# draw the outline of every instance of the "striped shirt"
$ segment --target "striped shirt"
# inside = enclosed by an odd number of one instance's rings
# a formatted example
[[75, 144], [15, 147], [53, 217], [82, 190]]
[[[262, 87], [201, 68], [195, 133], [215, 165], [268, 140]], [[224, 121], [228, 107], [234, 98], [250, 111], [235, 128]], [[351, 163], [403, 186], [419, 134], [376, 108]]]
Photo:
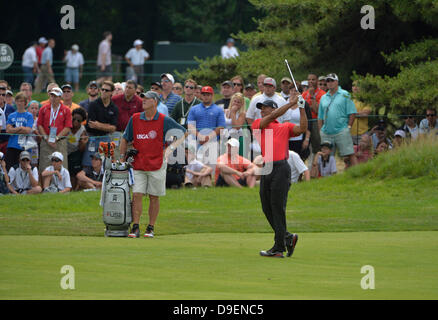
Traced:
[[180, 101], [182, 98], [182, 97], [172, 92], [166, 97], [168, 98], [164, 99], [163, 95], [160, 95], [161, 102], [165, 104], [168, 108], [168, 114], [171, 114], [174, 107], [175, 107], [176, 103]]

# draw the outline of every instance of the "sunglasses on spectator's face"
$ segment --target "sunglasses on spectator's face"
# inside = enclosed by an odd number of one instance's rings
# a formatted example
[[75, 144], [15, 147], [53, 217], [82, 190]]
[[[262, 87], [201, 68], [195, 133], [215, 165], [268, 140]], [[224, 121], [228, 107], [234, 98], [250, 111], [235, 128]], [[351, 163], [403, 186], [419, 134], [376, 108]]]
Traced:
[[165, 80], [161, 80], [162, 83], [166, 83], [171, 82], [171, 81], [167, 79]]
[[5, 93], [1, 93], [3, 94], [0, 94], [0, 96], [4, 96], [3, 97], [7, 95]]
[[51, 161], [54, 162], [61, 162], [61, 160], [57, 158], [52, 158]]
[[334, 80], [332, 79], [326, 79], [327, 84], [329, 82], [334, 82]]
[[182, 87], [173, 87], [173, 90], [182, 90]]
[[136, 91], [136, 94], [139, 95], [143, 92], [140, 91]]
[[436, 116], [436, 114], [426, 114], [426, 117], [432, 117]]
[[102, 88], [101, 91], [104, 92], [112, 92], [112, 90], [108, 89], [106, 89]]
[[237, 86], [242, 87], [242, 84], [240, 83], [233, 83], [233, 86]]
[[186, 85], [185, 88], [190, 89], [195, 89], [195, 87], [194, 86], [190, 86]]

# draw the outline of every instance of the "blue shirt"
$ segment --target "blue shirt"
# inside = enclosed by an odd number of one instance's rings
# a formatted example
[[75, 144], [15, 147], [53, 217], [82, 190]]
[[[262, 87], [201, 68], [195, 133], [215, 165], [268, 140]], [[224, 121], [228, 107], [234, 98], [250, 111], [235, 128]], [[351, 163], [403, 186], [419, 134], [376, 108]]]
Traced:
[[160, 113], [164, 114], [165, 116], [169, 116], [168, 107], [164, 104], [160, 102], [159, 103], [157, 107], [157, 111]]
[[[171, 133], [179, 138], [186, 132], [186, 129], [180, 125], [171, 118], [165, 115], [163, 126], [163, 147], [166, 140], [166, 135], [171, 129], [172, 131]], [[124, 133], [123, 138], [129, 142], [133, 141], [134, 137], [133, 132], [133, 118], [131, 117], [128, 123]], [[140, 118], [141, 120], [148, 121], [158, 120], [159, 113], [158, 110], [152, 120], [147, 120], [144, 112], [141, 113]]]
[[331, 135], [339, 133], [348, 127], [349, 115], [357, 113], [354, 103], [351, 98], [349, 93], [345, 90], [344, 90], [339, 86], [337, 91], [333, 96], [328, 92], [320, 98], [318, 116], [318, 120], [323, 120], [324, 124], [321, 129], [323, 133]]
[[[209, 129], [210, 132], [218, 128], [225, 128], [226, 125], [224, 113], [223, 109], [215, 104], [210, 105], [209, 107], [205, 107], [203, 103], [201, 103], [192, 107], [189, 112], [187, 120], [188, 124], [195, 125], [197, 130], [200, 131], [204, 129]], [[207, 132], [204, 134], [208, 134]]]
[[51, 47], [46, 47], [48, 48], [45, 48], [42, 54], [41, 60], [41, 64], [44, 65], [49, 61], [50, 63], [48, 64], [52, 65], [53, 63], [53, 52]]
[[[7, 121], [7, 125], [11, 125], [16, 128], [21, 127], [28, 127], [32, 128], [34, 121], [32, 114], [28, 112], [18, 113], [20, 112], [15, 112], [11, 114], [10, 114]], [[21, 150], [23, 150], [22, 146], [20, 146], [18, 142], [19, 140], [19, 136], [21, 135], [11, 135], [8, 143], [7, 148], [13, 148]]]
[[163, 95], [160, 95], [161, 102], [165, 104], [167, 106], [168, 110], [168, 114], [171, 114], [173, 109], [175, 106], [177, 102], [179, 102], [182, 98], [182, 97], [178, 95], [171, 92], [167, 97], [165, 100], [163, 97]]

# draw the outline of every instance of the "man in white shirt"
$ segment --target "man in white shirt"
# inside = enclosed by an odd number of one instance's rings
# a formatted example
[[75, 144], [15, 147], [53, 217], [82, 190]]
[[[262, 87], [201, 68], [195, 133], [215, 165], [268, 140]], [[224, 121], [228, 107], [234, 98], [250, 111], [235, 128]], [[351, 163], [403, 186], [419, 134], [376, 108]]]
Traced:
[[76, 92], [79, 91], [79, 81], [82, 77], [83, 70], [84, 60], [83, 56], [81, 52], [79, 52], [79, 46], [76, 44], [74, 44], [69, 51], [66, 52], [63, 61], [66, 62], [65, 79], [66, 83], [70, 84], [74, 84], [74, 88]]
[[48, 167], [43, 171], [42, 176], [44, 192], [48, 192], [57, 193], [55, 192], [65, 193], [70, 192], [72, 188], [70, 177], [70, 175], [67, 169], [63, 167], [63, 155], [59, 152], [55, 152], [50, 155], [52, 165]]
[[111, 54], [112, 32], [106, 31], [103, 35], [104, 39], [100, 43], [98, 48], [97, 67], [98, 65], [97, 71], [98, 73], [97, 78], [97, 82], [100, 86], [104, 81], [112, 81], [112, 63]]
[[42, 189], [39, 185], [38, 180], [38, 171], [36, 167], [32, 168], [30, 163], [31, 159], [30, 153], [26, 151], [22, 151], [20, 155], [19, 167], [11, 167], [8, 174], [10, 180], [9, 184], [9, 188], [12, 194], [34, 194], [41, 193]]
[[291, 168], [291, 183], [297, 183], [299, 179], [301, 174], [303, 174], [303, 178], [301, 178], [305, 181], [309, 181], [310, 179], [310, 172], [307, 167], [304, 163], [299, 155], [295, 152], [290, 150], [289, 153], [288, 163]]
[[22, 57], [22, 68], [24, 76], [24, 82], [30, 83], [32, 84], [34, 80], [34, 74], [35, 74], [39, 73], [38, 60], [36, 52], [37, 43], [33, 42], [30, 47], [26, 49]]
[[235, 41], [233, 40], [235, 39], [229, 38], [226, 45], [222, 46], [221, 51], [221, 55], [223, 59], [225, 59], [234, 58], [239, 56], [239, 54], [235, 46], [234, 45]]
[[143, 41], [138, 39], [134, 41], [134, 47], [129, 50], [125, 55], [125, 59], [133, 70], [137, 78], [133, 80], [138, 84], [143, 85], [144, 64], [146, 60], [148, 60], [150, 56], [146, 50], [142, 48]]

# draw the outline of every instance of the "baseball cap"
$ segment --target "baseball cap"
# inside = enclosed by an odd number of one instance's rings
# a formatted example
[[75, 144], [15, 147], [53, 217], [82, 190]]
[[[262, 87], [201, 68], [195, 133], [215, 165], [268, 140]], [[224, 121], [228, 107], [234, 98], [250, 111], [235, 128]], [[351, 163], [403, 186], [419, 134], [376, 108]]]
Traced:
[[135, 46], [139, 45], [143, 45], [143, 41], [139, 39], [138, 39], [134, 41], [133, 45]]
[[240, 145], [239, 141], [237, 139], [233, 138], [232, 138], [228, 140], [227, 143], [228, 144], [233, 147], [238, 148]]
[[235, 43], [235, 40], [232, 38], [228, 38], [227, 40], [227, 44], [228, 42]]
[[2, 152], [0, 152], [0, 160], [3, 160], [4, 158], [4, 153]]
[[47, 44], [48, 42], [48, 40], [44, 37], [40, 37], [38, 41], [38, 43], [40, 43]]
[[91, 153], [90, 158], [94, 158], [97, 159], [102, 160], [102, 159], [99, 153], [97, 152], [92, 154]]
[[64, 90], [64, 88], [70, 88], [68, 89], [72, 90], [72, 86], [69, 84], [65, 84], [61, 86], [61, 90]]
[[275, 109], [279, 107], [278, 106], [273, 100], [265, 100], [265, 101], [261, 103], [257, 103], [256, 107], [259, 109], [263, 108], [262, 107], [262, 106], [266, 106], [271, 107]]
[[160, 99], [160, 98], [159, 94], [153, 91], [148, 91], [145, 93], [140, 93], [139, 97], [140, 96], [142, 98], [153, 99], [157, 101], [157, 103]]
[[281, 84], [282, 83], [285, 81], [290, 82], [288, 83], [292, 83], [292, 80], [291, 79], [287, 77], [283, 77], [281, 80]]
[[326, 80], [329, 79], [331, 79], [335, 81], [338, 81], [338, 77], [335, 73], [331, 73], [326, 76]]
[[92, 82], [91, 80], [87, 86], [88, 88], [92, 86], [96, 86], [94, 87], [98, 88], [98, 83], [97, 82], [93, 80]]
[[158, 82], [153, 82], [149, 85], [156, 85], [160, 87], [161, 89], [162, 87], [161, 82], [157, 81]]
[[204, 86], [203, 88], [202, 86], [201, 93], [205, 93], [214, 94], [214, 91], [212, 87], [208, 86]]
[[404, 130], [397, 130], [394, 135], [395, 136], [399, 136], [403, 138], [406, 138], [406, 134]]
[[79, 51], [79, 46], [77, 44], [73, 44], [71, 48], [73, 49], [71, 50]]
[[305, 80], [301, 82], [301, 85], [304, 86], [308, 86], [308, 82], [309, 81]]
[[26, 159], [31, 160], [31, 156], [29, 152], [25, 151], [22, 151], [20, 154], [19, 159], [21, 160]]
[[233, 83], [229, 80], [224, 81], [221, 85], [223, 86], [227, 85], [231, 87], [233, 87]]
[[267, 77], [266, 79], [265, 77], [263, 84], [266, 85], [266, 84], [269, 85], [273, 85], [271, 86], [276, 87], [276, 83], [275, 79], [271, 78], [272, 77]]
[[53, 94], [59, 97], [61, 97], [63, 95], [63, 91], [58, 87], [54, 87], [56, 88], [52, 88], [50, 92], [49, 93], [49, 94]]
[[318, 79], [320, 81], [324, 80], [325, 82], [326, 78], [325, 76], [319, 76]]
[[255, 87], [254, 84], [250, 83], [249, 82], [246, 86], [245, 84], [245, 89], [254, 89], [255, 91]]
[[10, 90], [6, 90], [6, 95], [10, 95], [13, 96], [13, 92]]
[[328, 141], [325, 141], [321, 143], [321, 147], [325, 147], [324, 146], [329, 148], [331, 149], [333, 148], [333, 144], [332, 143]]
[[171, 74], [167, 73], [162, 73], [164, 74], [161, 74], [160, 78], [162, 79], [163, 77], [167, 77], [172, 83], [173, 85], [175, 82], [174, 78]]
[[62, 161], [63, 161], [63, 155], [59, 152], [55, 151], [57, 152], [53, 152], [49, 157], [51, 159], [56, 158]]

